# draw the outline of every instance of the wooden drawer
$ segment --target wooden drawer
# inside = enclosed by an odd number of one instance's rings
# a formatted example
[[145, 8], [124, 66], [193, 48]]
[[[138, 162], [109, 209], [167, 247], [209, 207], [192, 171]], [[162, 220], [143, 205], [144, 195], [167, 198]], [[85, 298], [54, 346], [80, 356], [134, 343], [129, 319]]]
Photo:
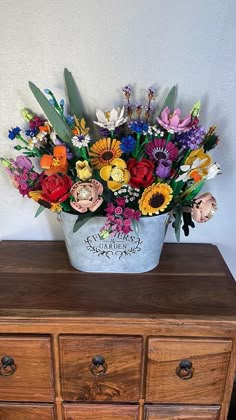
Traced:
[[[53, 389], [53, 380], [51, 356], [50, 337], [37, 337], [33, 336], [29, 337], [4, 336], [0, 335], [0, 354], [1, 366], [0, 370], [1, 374], [0, 379], [0, 401], [48, 401], [53, 401], [54, 394]], [[4, 363], [9, 362], [9, 367]], [[14, 359], [9, 361], [9, 358]]]
[[55, 420], [54, 410], [53, 406], [48, 405], [30, 404], [8, 404], [0, 403], [0, 420]]
[[138, 420], [138, 406], [121, 405], [117, 405], [91, 404], [92, 405], [86, 404], [77, 404], [79, 405], [71, 404], [64, 404], [64, 419], [67, 420], [128, 420]]
[[148, 406], [148, 404], [145, 408], [144, 420], [196, 420], [218, 420], [220, 413], [220, 407], [214, 406], [216, 407], [208, 406], [203, 407], [197, 406], [186, 406], [182, 405], [178, 406], [165, 405], [161, 406]]
[[142, 339], [139, 337], [109, 336], [60, 336], [60, 343], [61, 381], [63, 399], [70, 401], [76, 400], [119, 401], [138, 401], [139, 397]]
[[[146, 399], [148, 402], [171, 403], [213, 404], [220, 404], [222, 400], [223, 396], [231, 349], [232, 344], [231, 340], [217, 339], [192, 339], [178, 338], [174, 339], [162, 338], [149, 338], [146, 392]], [[190, 367], [192, 362], [192, 370]]]

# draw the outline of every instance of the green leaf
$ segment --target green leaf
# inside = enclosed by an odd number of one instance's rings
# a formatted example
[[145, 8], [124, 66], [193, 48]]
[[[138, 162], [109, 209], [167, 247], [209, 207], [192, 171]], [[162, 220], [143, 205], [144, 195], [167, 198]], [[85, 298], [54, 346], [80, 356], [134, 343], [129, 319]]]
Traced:
[[37, 217], [45, 210], [45, 207], [41, 205], [40, 205], [34, 217], [36, 218]]
[[132, 219], [132, 227], [136, 237], [140, 236], [139, 235], [139, 222], [136, 220]]
[[83, 214], [79, 215], [74, 225], [73, 230], [74, 233], [78, 231], [91, 217], [91, 214]]
[[86, 114], [84, 106], [79, 92], [71, 72], [66, 68], [64, 70], [64, 74], [67, 91], [70, 104], [70, 112], [72, 115], [76, 115], [80, 119]]
[[177, 92], [177, 87], [174, 85], [170, 90], [167, 96], [161, 109], [160, 114], [167, 106], [169, 109], [173, 109], [176, 96]]
[[180, 232], [182, 217], [182, 208], [180, 207], [176, 207], [174, 211], [175, 218], [174, 222], [174, 226], [176, 239], [179, 244], [180, 241]]
[[36, 99], [46, 115], [60, 139], [66, 143], [71, 147], [72, 147], [71, 139], [72, 137], [71, 129], [70, 128], [67, 124], [61, 117], [55, 109], [49, 102], [48, 100], [40, 90], [40, 89], [31, 82], [29, 82], [29, 86]]
[[196, 188], [192, 189], [191, 192], [184, 197], [184, 201], [189, 201], [193, 200], [200, 191], [202, 188], [204, 184], [205, 180], [203, 180], [199, 182], [196, 186]]

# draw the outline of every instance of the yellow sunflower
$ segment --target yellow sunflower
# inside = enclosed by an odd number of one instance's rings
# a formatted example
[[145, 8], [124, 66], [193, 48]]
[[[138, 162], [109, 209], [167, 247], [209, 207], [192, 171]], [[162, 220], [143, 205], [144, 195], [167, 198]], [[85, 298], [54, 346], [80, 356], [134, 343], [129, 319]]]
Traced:
[[120, 144], [122, 143], [118, 140], [109, 138], [102, 138], [94, 143], [91, 148], [89, 154], [91, 158], [91, 165], [97, 169], [101, 169], [104, 166], [109, 165], [113, 159], [118, 158], [121, 156], [122, 152], [120, 149]]
[[142, 214], [151, 216], [155, 214], [160, 214], [158, 213], [163, 212], [171, 201], [173, 196], [172, 194], [173, 192], [172, 188], [168, 184], [162, 183], [156, 183], [158, 184], [153, 183], [153, 184], [146, 188], [143, 193], [139, 202], [139, 208]]

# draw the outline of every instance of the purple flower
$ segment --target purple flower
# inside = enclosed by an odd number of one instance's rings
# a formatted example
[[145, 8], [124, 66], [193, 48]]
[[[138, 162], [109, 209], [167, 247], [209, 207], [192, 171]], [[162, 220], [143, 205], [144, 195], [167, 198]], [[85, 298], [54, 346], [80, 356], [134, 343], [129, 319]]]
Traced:
[[156, 170], [156, 174], [159, 178], [164, 179], [168, 178], [169, 175], [171, 170], [172, 165], [172, 161], [171, 160], [161, 159], [158, 162], [158, 164]]
[[16, 128], [12, 128], [11, 130], [9, 130], [8, 138], [11, 140], [14, 140], [15, 139], [18, 134], [19, 136], [19, 134], [21, 130], [19, 127], [14, 127]]
[[131, 94], [132, 89], [130, 85], [127, 85], [123, 87], [122, 90], [124, 92], [125, 96], [129, 98]]
[[161, 113], [161, 118], [157, 117], [157, 120], [159, 124], [169, 132], [172, 133], [178, 133], [187, 131], [190, 129], [189, 125], [191, 121], [191, 114], [187, 115], [183, 120], [180, 120], [180, 118], [181, 112], [179, 108], [175, 109], [173, 113], [171, 113], [169, 108], [167, 106]]
[[33, 166], [31, 161], [30, 160], [30, 159], [25, 156], [17, 156], [15, 162], [18, 168], [22, 169], [27, 168], [25, 169], [30, 170], [32, 167]]
[[188, 132], [177, 135], [176, 138], [178, 144], [185, 148], [189, 148], [192, 150], [199, 148], [199, 147], [203, 140], [206, 133], [205, 132], [205, 127], [202, 127], [198, 128], [193, 128], [188, 131]]

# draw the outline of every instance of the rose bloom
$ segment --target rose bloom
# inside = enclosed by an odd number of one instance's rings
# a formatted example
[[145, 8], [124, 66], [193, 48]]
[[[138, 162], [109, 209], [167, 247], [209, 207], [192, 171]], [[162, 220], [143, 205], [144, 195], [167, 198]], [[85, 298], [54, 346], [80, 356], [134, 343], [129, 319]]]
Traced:
[[66, 175], [53, 174], [48, 176], [43, 179], [41, 183], [42, 193], [42, 198], [47, 201], [53, 203], [59, 202], [58, 203], [65, 201], [68, 197], [69, 197], [72, 184], [72, 182], [70, 178]]
[[136, 188], [140, 188], [141, 187], [145, 188], [152, 184], [154, 181], [153, 170], [154, 172], [154, 164], [150, 161], [145, 158], [143, 158], [139, 161], [131, 157], [128, 161], [127, 166], [131, 176], [129, 183], [132, 186]]

